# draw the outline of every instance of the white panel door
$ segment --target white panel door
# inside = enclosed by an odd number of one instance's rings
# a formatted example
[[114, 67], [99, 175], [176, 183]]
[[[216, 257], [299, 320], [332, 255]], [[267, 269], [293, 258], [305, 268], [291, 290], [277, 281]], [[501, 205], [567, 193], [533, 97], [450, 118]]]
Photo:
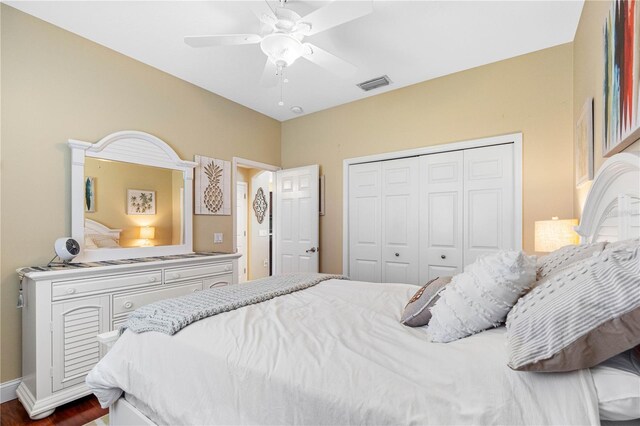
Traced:
[[276, 172], [276, 209], [274, 213], [276, 222], [275, 235], [275, 274], [295, 272], [319, 272], [319, 165], [313, 165], [291, 169], [283, 170]]
[[242, 255], [238, 260], [238, 282], [242, 283], [247, 281], [247, 267], [248, 263], [247, 244], [247, 212], [248, 208], [247, 203], [247, 182], [237, 182], [236, 195], [236, 209], [237, 225], [236, 230], [237, 252]]
[[349, 167], [349, 204], [348, 208], [349, 234], [349, 275], [352, 280], [371, 282], [382, 282], [381, 261], [381, 162], [353, 165]]
[[420, 282], [425, 283], [429, 280], [442, 276], [452, 276], [462, 271], [463, 263], [463, 151], [420, 156], [420, 180], [421, 184], [420, 209]]
[[501, 145], [464, 150], [464, 208], [465, 212], [464, 225], [465, 244], [464, 257], [464, 265], [470, 265], [479, 256], [505, 249], [513, 249], [515, 245], [514, 230], [514, 181], [513, 148], [512, 144]]
[[381, 205], [382, 231], [382, 250], [381, 254], [382, 266], [382, 282], [419, 284], [419, 157], [409, 158], [382, 162], [382, 201]]

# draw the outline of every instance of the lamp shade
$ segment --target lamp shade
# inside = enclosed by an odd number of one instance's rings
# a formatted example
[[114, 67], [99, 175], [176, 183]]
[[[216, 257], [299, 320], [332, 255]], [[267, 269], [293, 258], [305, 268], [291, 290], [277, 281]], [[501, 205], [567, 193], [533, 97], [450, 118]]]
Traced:
[[579, 235], [575, 232], [574, 227], [578, 225], [578, 219], [571, 219], [559, 220], [556, 216], [552, 220], [538, 221], [535, 222], [535, 252], [551, 252], [567, 245], [574, 245], [579, 243]]
[[140, 227], [140, 239], [154, 239], [155, 237], [155, 227], [151, 226]]

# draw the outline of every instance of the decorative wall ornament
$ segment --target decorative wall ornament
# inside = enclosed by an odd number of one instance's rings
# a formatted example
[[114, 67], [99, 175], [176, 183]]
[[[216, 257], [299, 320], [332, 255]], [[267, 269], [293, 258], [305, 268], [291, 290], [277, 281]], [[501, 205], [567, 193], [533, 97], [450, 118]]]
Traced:
[[95, 177], [85, 177], [85, 183], [84, 187], [85, 191], [85, 212], [89, 213], [93, 213], [96, 211], [95, 200], [96, 199], [95, 194]]
[[258, 223], [261, 224], [263, 223], [268, 206], [268, 202], [267, 201], [262, 187], [259, 187], [256, 193], [253, 203], [253, 207]]
[[127, 192], [127, 214], [132, 215], [156, 215], [156, 197], [155, 191], [146, 190], [128, 189]]
[[604, 26], [604, 76], [603, 99], [603, 128], [602, 151], [603, 155], [608, 157], [622, 150], [640, 138], [640, 5], [637, 1], [619, 0], [614, 0]]
[[593, 179], [594, 169], [594, 148], [593, 115], [593, 99], [591, 98], [584, 104], [580, 117], [577, 122], [575, 130], [575, 145], [574, 150], [575, 160], [575, 179], [576, 186]]
[[231, 204], [230, 199], [231, 187], [231, 163], [227, 161], [196, 155], [194, 160], [197, 164], [195, 171], [195, 214], [214, 215], [231, 215]]

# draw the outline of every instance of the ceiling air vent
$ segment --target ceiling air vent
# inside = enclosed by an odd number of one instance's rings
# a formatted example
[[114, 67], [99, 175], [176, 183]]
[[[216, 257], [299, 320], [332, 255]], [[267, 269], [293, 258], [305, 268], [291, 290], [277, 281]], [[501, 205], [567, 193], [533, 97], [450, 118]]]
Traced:
[[387, 75], [386, 75], [376, 78], [358, 84], [356, 85], [365, 91], [369, 91], [381, 87], [389, 85], [391, 81]]

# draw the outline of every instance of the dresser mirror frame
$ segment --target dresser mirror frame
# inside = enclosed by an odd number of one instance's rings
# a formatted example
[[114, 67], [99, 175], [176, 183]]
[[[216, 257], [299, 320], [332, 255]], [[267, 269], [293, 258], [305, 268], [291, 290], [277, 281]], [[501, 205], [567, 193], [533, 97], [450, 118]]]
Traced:
[[[81, 250], [73, 262], [85, 262], [185, 254], [193, 252], [192, 232], [193, 204], [193, 170], [197, 163], [190, 161], [182, 160], [168, 144], [151, 134], [137, 131], [121, 131], [108, 135], [96, 143], [69, 139], [68, 144], [71, 150], [71, 205], [72, 237], [80, 244]], [[85, 161], [86, 157], [150, 166], [181, 171], [184, 177], [183, 188], [183, 244], [145, 247], [130, 247], [85, 249], [85, 210], [84, 197]], [[112, 202], [121, 202], [120, 199]]]

